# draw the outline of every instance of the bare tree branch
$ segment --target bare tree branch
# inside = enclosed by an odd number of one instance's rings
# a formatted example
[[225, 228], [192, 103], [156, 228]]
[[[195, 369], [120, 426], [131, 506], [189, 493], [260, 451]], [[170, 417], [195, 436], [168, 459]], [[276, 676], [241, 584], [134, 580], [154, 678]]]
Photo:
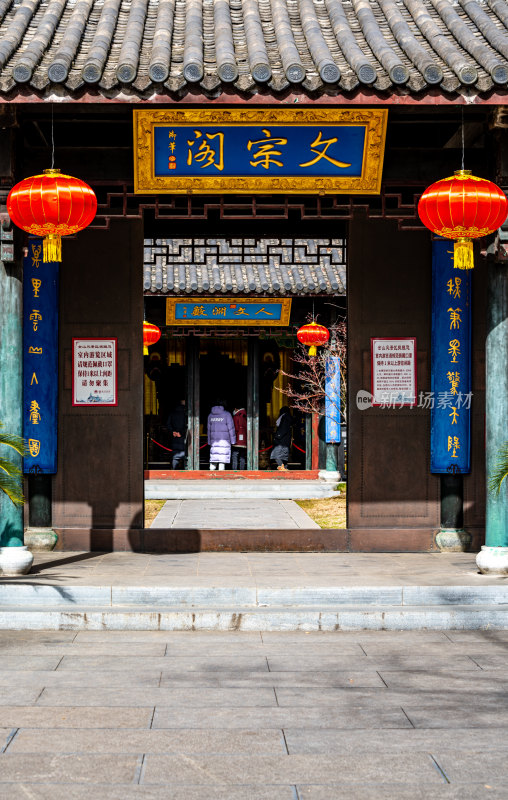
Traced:
[[[322, 415], [325, 411], [325, 403], [327, 398], [326, 381], [326, 365], [329, 358], [337, 355], [340, 359], [340, 418], [343, 423], [346, 419], [346, 369], [347, 335], [346, 324], [343, 319], [330, 326], [330, 338], [327, 344], [318, 348], [318, 354], [310, 357], [305, 345], [299, 345], [295, 350], [291, 359], [294, 366], [290, 373], [280, 369], [280, 373], [289, 379], [287, 387], [277, 389], [287, 397], [292, 407], [304, 413]], [[338, 404], [330, 397], [333, 406], [338, 410]]]

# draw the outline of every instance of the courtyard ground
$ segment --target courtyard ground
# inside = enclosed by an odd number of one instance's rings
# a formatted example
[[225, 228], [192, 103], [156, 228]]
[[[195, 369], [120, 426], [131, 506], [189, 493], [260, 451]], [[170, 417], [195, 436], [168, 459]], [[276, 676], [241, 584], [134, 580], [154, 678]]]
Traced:
[[109, 632], [1, 632], [0, 637], [0, 797], [12, 800], [308, 800], [465, 800], [508, 797], [508, 631], [440, 632], [235, 633], [139, 631]]

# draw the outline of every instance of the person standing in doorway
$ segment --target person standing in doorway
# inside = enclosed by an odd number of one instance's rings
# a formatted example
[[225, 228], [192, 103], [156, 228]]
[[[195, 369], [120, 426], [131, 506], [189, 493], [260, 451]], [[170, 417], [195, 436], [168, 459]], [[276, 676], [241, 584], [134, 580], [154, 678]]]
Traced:
[[273, 439], [274, 446], [269, 457], [276, 462], [278, 471], [287, 471], [287, 463], [289, 459], [289, 453], [291, 444], [293, 419], [288, 406], [283, 406], [280, 410], [279, 416], [276, 421], [276, 430]]
[[234, 408], [233, 419], [235, 428], [236, 442], [232, 449], [232, 470], [245, 470], [247, 466], [247, 416], [245, 407]]
[[236, 443], [236, 437], [235, 428], [232, 416], [229, 412], [225, 410], [225, 405], [224, 401], [217, 401], [208, 417], [207, 427], [208, 435], [208, 443], [210, 447], [210, 469], [214, 470], [218, 467], [219, 470], [225, 470], [225, 464], [229, 464], [231, 460], [231, 446]]
[[187, 412], [185, 404], [185, 399], [181, 399], [178, 405], [170, 412], [167, 423], [172, 449], [172, 469], [183, 469], [185, 464], [186, 445], [187, 433]]

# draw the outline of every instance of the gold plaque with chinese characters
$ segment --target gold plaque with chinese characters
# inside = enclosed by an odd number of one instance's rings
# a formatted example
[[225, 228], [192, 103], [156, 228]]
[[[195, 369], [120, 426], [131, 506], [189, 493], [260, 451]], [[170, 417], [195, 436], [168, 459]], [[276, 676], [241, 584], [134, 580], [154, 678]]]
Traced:
[[327, 109], [310, 107], [266, 109], [216, 108], [156, 110], [134, 110], [134, 177], [135, 193], [142, 194], [376, 194], [380, 193], [388, 111], [383, 109]]
[[273, 298], [262, 298], [250, 299], [231, 297], [215, 297], [211, 299], [207, 297], [166, 298], [166, 324], [193, 326], [197, 325], [218, 326], [250, 326], [254, 327], [289, 326], [291, 306], [291, 299]]

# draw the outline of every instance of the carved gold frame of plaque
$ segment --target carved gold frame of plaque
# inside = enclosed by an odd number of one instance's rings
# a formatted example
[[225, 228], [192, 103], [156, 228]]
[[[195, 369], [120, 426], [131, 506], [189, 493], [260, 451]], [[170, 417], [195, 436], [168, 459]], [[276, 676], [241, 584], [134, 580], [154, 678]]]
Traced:
[[[316, 107], [302, 108], [283, 108], [269, 109], [209, 108], [150, 110], [133, 110], [134, 142], [134, 191], [138, 194], [380, 194], [388, 112], [384, 109], [324, 109]], [[154, 166], [153, 129], [159, 125], [184, 126], [213, 125], [225, 126], [276, 124], [290, 127], [326, 125], [366, 126], [366, 135], [361, 176], [288, 176], [284, 177], [268, 176], [222, 176], [218, 175], [198, 177], [154, 176]]]
[[[288, 327], [290, 322], [292, 298], [267, 298], [263, 297], [247, 298], [239, 296], [218, 297], [210, 296], [166, 298], [166, 325], [183, 325], [189, 327], [193, 327], [197, 325], [208, 326], [261, 327]], [[258, 320], [249, 319], [244, 320], [240, 317], [236, 319], [222, 319], [218, 317], [207, 318], [199, 317], [190, 317], [186, 319], [176, 319], [176, 304], [200, 304], [217, 305], [234, 304], [238, 305], [259, 304], [265, 305], [276, 304], [281, 304], [281, 318], [277, 320], [271, 320], [265, 317]]]

